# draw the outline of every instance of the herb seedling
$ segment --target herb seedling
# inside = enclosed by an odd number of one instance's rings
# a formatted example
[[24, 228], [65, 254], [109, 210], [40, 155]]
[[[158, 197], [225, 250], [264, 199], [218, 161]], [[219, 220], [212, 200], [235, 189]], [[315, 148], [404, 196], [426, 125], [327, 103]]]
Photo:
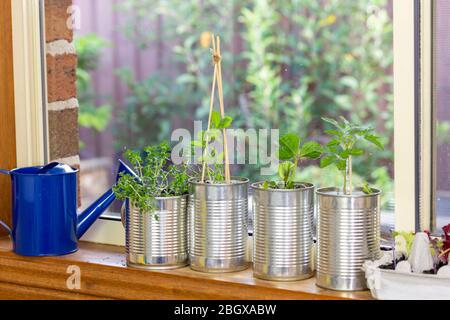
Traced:
[[[343, 117], [341, 117], [341, 122], [327, 118], [321, 118], [326, 122], [332, 125], [334, 129], [324, 131], [333, 137], [327, 144], [325, 150], [326, 156], [322, 158], [320, 165], [321, 169], [333, 164], [343, 173], [344, 183], [343, 188], [344, 194], [351, 194], [353, 190], [352, 181], [352, 174], [353, 170], [352, 165], [352, 157], [356, 156], [360, 156], [364, 154], [364, 150], [356, 147], [356, 145], [359, 141], [364, 140], [376, 146], [379, 149], [383, 151], [384, 147], [378, 136], [374, 135], [372, 128], [365, 128], [351, 123]], [[373, 190], [366, 184], [363, 188], [363, 192], [369, 194], [373, 193]]]
[[295, 181], [296, 171], [301, 162], [308, 159], [313, 160], [320, 158], [322, 154], [323, 149], [321, 145], [315, 141], [307, 142], [302, 145], [300, 137], [293, 133], [289, 133], [280, 138], [279, 160], [284, 161], [279, 164], [278, 174], [282, 181], [282, 186], [273, 181], [265, 181], [263, 185], [264, 189], [270, 188], [275, 189], [279, 188], [290, 189], [296, 189]]
[[[221, 183], [225, 181], [229, 185], [231, 181], [230, 166], [228, 156], [228, 146], [226, 130], [231, 124], [233, 120], [231, 117], [225, 115], [225, 109], [223, 95], [223, 84], [221, 62], [222, 58], [221, 51], [220, 37], [212, 35], [212, 46], [211, 51], [214, 70], [210, 101], [209, 115], [208, 122], [208, 127], [206, 132], [200, 134], [199, 140], [194, 142], [193, 145], [202, 148], [203, 154], [200, 160], [202, 164], [201, 182], [204, 183], [207, 175], [209, 183]], [[216, 87], [217, 85], [220, 110], [220, 114], [213, 110]], [[218, 152], [217, 148], [210, 146], [210, 142], [218, 142], [220, 137], [223, 139], [219, 142], [223, 145], [223, 152]], [[209, 167], [212, 163], [213, 167]]]
[[201, 148], [202, 152], [202, 156], [198, 159], [201, 163], [204, 169], [204, 174], [210, 183], [221, 183], [225, 182], [225, 171], [224, 160], [225, 156], [224, 152], [219, 151], [224, 148], [223, 131], [229, 127], [233, 122], [233, 118], [226, 116], [222, 119], [217, 111], [213, 111], [211, 115], [211, 129], [204, 131], [200, 131], [198, 134], [198, 140], [191, 142], [193, 147]]
[[168, 143], [165, 142], [157, 146], [150, 146], [145, 148], [143, 153], [136, 151], [129, 150], [124, 154], [134, 168], [139, 179], [127, 174], [122, 174], [113, 190], [117, 198], [122, 201], [127, 199], [142, 212], [147, 212], [152, 213], [157, 210], [156, 203], [156, 197], [162, 197], [179, 196], [187, 194], [189, 186], [188, 181], [189, 177], [186, 165], [177, 166], [169, 164], [171, 149]]

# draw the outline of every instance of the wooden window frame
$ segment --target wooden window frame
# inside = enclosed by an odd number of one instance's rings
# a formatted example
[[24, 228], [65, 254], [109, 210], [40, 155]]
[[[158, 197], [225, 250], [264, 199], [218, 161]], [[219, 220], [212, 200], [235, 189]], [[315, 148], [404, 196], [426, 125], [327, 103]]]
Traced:
[[[177, 271], [151, 272], [128, 269], [125, 265], [123, 248], [95, 244], [81, 243], [81, 250], [76, 254], [64, 257], [42, 258], [30, 258], [20, 257], [12, 253], [9, 239], [0, 239], [0, 294], [13, 291], [20, 297], [45, 297], [90, 298], [94, 297], [103, 298], [253, 298], [305, 298], [309, 299], [332, 298], [370, 298], [369, 294], [334, 293], [314, 287], [312, 279], [294, 284], [270, 283], [253, 279], [250, 271], [226, 275], [206, 275], [183, 269]], [[426, 172], [423, 159], [418, 153], [418, 146], [426, 147], [427, 128], [423, 126], [419, 135], [416, 134], [417, 114], [418, 105], [422, 113], [427, 111], [425, 101], [418, 104], [417, 90], [426, 91], [423, 87], [417, 87], [417, 41], [414, 30], [418, 2], [423, 2], [428, 0], [394, 0], [394, 85], [395, 159], [396, 229], [414, 230], [421, 226], [421, 220], [426, 221], [426, 214], [419, 215], [424, 209], [416, 204], [427, 205], [422, 199], [430, 197], [419, 193], [421, 189], [426, 189]], [[16, 142], [17, 166], [41, 164], [48, 160], [46, 106], [45, 66], [43, 32], [44, 19], [42, 12], [43, 0], [11, 0], [13, 32]], [[86, 279], [81, 291], [71, 291], [65, 286], [66, 270], [68, 265], [79, 265], [85, 272]], [[90, 240], [95, 241], [100, 234], [122, 227], [119, 222], [110, 222], [115, 224], [94, 232]], [[416, 175], [418, 165], [421, 169], [419, 181]], [[130, 280], [134, 288], [124, 287]], [[422, 53], [421, 60], [426, 64], [426, 58]], [[427, 79], [427, 75], [421, 74], [421, 79]], [[426, 86], [426, 82], [419, 82], [421, 86]], [[35, 270], [45, 270], [37, 274]], [[102, 239], [107, 242], [112, 240]]]

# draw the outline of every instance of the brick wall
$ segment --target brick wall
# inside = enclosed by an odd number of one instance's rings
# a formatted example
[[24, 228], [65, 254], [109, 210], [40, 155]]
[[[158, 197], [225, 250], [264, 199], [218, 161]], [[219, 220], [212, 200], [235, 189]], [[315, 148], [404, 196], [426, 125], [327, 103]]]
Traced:
[[[64, 163], [80, 169], [79, 146], [78, 115], [78, 105], [76, 85], [76, 74], [77, 58], [75, 48], [73, 44], [73, 30], [69, 28], [67, 22], [71, 18], [67, 10], [72, 4], [72, 0], [45, 0], [46, 47], [48, 110], [48, 120], [50, 160]], [[78, 204], [81, 205], [80, 196], [80, 183], [78, 183]]]
[[73, 42], [73, 31], [68, 27], [67, 23], [71, 16], [67, 13], [68, 9], [72, 4], [72, 0], [45, 0], [46, 39], [47, 73], [49, 138], [50, 160], [66, 163], [75, 167], [79, 167], [79, 162], [78, 103], [76, 96], [76, 72], [77, 58]]

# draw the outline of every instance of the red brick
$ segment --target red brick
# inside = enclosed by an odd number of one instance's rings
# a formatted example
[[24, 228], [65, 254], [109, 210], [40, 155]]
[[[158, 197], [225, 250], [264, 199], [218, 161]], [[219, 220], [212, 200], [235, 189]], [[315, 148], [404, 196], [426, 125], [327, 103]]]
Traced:
[[52, 56], [48, 54], [47, 57], [47, 74], [48, 96], [48, 102], [64, 101], [76, 97], [76, 72], [77, 56], [73, 54], [68, 54]]
[[50, 158], [53, 159], [59, 159], [78, 155], [79, 151], [78, 112], [77, 108], [72, 109], [67, 109], [59, 111], [49, 111], [48, 115], [49, 131], [49, 136]]
[[52, 41], [64, 39], [72, 43], [73, 37], [73, 30], [68, 28], [67, 21], [72, 17], [67, 13], [68, 9], [72, 4], [72, 0], [45, 0], [45, 8], [46, 42], [52, 42]]

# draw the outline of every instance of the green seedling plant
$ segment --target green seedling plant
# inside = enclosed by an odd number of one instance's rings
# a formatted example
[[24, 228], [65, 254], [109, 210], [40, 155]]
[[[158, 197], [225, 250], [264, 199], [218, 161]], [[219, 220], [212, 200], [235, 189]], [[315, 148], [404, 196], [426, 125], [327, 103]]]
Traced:
[[295, 181], [298, 166], [305, 160], [315, 160], [321, 157], [323, 149], [321, 145], [314, 141], [307, 142], [303, 144], [301, 142], [301, 138], [292, 132], [281, 137], [279, 141], [279, 152], [278, 156], [280, 161], [278, 172], [279, 177], [282, 183], [281, 184], [274, 181], [265, 181], [262, 188], [281, 189], [294, 189], [298, 187]]
[[158, 218], [155, 212], [158, 208], [156, 198], [161, 197], [181, 196], [188, 194], [189, 189], [188, 180], [189, 179], [188, 166], [184, 164], [178, 165], [170, 164], [171, 147], [166, 141], [161, 144], [156, 146], [151, 146], [144, 148], [143, 152], [127, 150], [125, 154], [126, 159], [131, 163], [138, 178], [132, 176], [124, 173], [121, 174], [117, 183], [113, 188], [114, 192], [118, 200], [124, 201], [127, 199], [137, 208], [143, 213], [153, 213], [156, 220]]
[[[353, 156], [362, 156], [365, 151], [357, 146], [360, 141], [366, 141], [376, 146], [378, 149], [383, 150], [384, 146], [379, 137], [374, 134], [374, 130], [371, 128], [367, 128], [351, 123], [343, 117], [340, 117], [340, 122], [336, 120], [328, 118], [322, 118], [322, 120], [333, 126], [333, 129], [324, 131], [332, 137], [325, 148], [325, 155], [321, 160], [320, 167], [324, 168], [331, 165], [335, 165], [339, 171], [343, 172], [343, 180], [344, 178], [343, 189], [345, 195], [352, 194], [353, 190], [352, 175], [353, 170], [352, 165]], [[366, 182], [362, 187], [362, 191], [367, 194], [372, 194], [373, 190]]]
[[198, 139], [192, 142], [192, 146], [196, 148], [201, 148], [203, 154], [197, 159], [205, 169], [205, 174], [209, 183], [217, 184], [225, 182], [225, 167], [224, 163], [225, 155], [223, 151], [224, 149], [223, 130], [229, 128], [233, 121], [233, 118], [226, 116], [222, 118], [218, 111], [213, 111], [211, 115], [211, 128], [208, 130], [198, 132]]

